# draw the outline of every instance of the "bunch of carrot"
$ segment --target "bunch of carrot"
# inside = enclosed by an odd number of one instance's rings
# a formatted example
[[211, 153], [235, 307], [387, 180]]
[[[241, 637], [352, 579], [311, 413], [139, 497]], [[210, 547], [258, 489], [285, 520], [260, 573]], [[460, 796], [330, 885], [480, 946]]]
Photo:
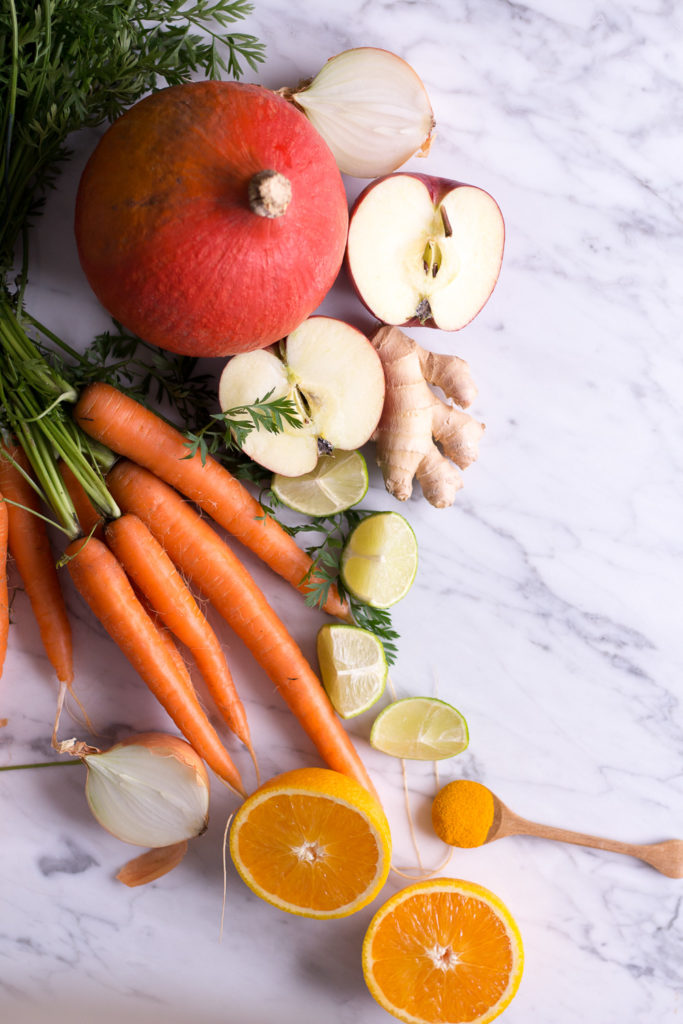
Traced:
[[[329, 767], [352, 776], [372, 790], [368, 774], [309, 663], [240, 561], [194, 505], [200, 508], [299, 590], [306, 593], [312, 560], [226, 469], [209, 457], [189, 456], [183, 436], [158, 416], [108, 384], [93, 384], [84, 390], [74, 410], [75, 420], [88, 435], [123, 457], [109, 472], [105, 482], [122, 515], [104, 523], [65, 466], [62, 476], [76, 508], [83, 536], [67, 545], [64, 558], [73, 583], [182, 732], [216, 774], [240, 794], [245, 794], [240, 775], [198, 700], [190, 675], [172, 637], [187, 646], [223, 719], [254, 756], [247, 719], [220, 644], [185, 580], [213, 605], [240, 638], [277, 687]], [[35, 514], [36, 500], [20, 470], [20, 452], [11, 451], [0, 462], [0, 490], [8, 501], [0, 504], [8, 512], [10, 549], [28, 589], [19, 551], [20, 527], [13, 524], [28, 516], [33, 531], [45, 528]], [[58, 584], [49, 592], [55, 631], [48, 629], [47, 614], [28, 591], [40, 622], [44, 643], [59, 679], [70, 685], [73, 678], [68, 620]], [[324, 608], [331, 614], [346, 618], [347, 609], [333, 590]], [[49, 577], [57, 577], [48, 547]], [[0, 558], [4, 528], [0, 517]]]
[[0, 652], [0, 672], [5, 658], [9, 623], [9, 605], [7, 587], [7, 553], [12, 555], [38, 624], [44, 648], [60, 683], [70, 687], [73, 681], [72, 639], [69, 621], [61, 590], [45, 522], [42, 516], [38, 495], [32, 484], [32, 476], [29, 464], [23, 451], [18, 445], [1, 445], [0, 450], [0, 493], [3, 499], [0, 505]]

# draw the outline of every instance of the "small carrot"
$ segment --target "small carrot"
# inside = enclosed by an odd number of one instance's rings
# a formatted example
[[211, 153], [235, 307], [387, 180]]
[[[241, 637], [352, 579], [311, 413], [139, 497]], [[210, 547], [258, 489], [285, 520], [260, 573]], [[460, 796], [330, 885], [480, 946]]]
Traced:
[[101, 539], [103, 534], [103, 519], [91, 502], [87, 493], [69, 466], [60, 459], [58, 468], [64, 484], [73, 503], [82, 533], [87, 536], [91, 533]]
[[[171, 631], [151, 604], [149, 599], [140, 589], [129, 574], [129, 580], [137, 597], [155, 626], [161, 639], [168, 650], [188, 690], [194, 697], [198, 697], [191, 675], [185, 660], [176, 644]], [[245, 744], [251, 756], [256, 772], [257, 784], [260, 785], [260, 768], [256, 752], [251, 741], [248, 724], [240, 701], [235, 689], [235, 697], [239, 704], [244, 718], [244, 727], [239, 731], [231, 726], [232, 730]], [[220, 700], [214, 699], [225, 721], [230, 725], [230, 722], [219, 705], [225, 702], [225, 692], [220, 692]], [[239, 723], [239, 709], [235, 714], [233, 706], [231, 719]], [[149, 537], [156, 546], [157, 542], [149, 530]], [[226, 661], [227, 674], [232, 678]], [[175, 568], [169, 558], [170, 565], [175, 573]], [[217, 679], [215, 683], [221, 683], [225, 680]], [[143, 529], [147, 529], [140, 520]], [[211, 628], [207, 621], [207, 628]], [[246, 735], [246, 741], [242, 738]], [[165, 558], [169, 557], [164, 553]]]
[[[305, 594], [312, 588], [310, 582], [304, 582], [312, 567], [312, 560], [271, 516], [267, 516], [261, 506], [238, 480], [209, 455], [203, 463], [199, 453], [188, 459], [188, 450], [183, 435], [154, 413], [110, 385], [97, 382], [85, 388], [74, 410], [74, 416], [84, 431], [110, 448], [149, 470], [196, 503], [212, 518], [291, 584]], [[348, 606], [340, 600], [336, 589], [331, 588], [324, 610], [340, 618], [348, 617]]]
[[137, 598], [123, 568], [106, 545], [93, 536], [70, 543], [65, 552], [69, 572], [75, 585], [93, 612], [173, 720], [180, 731], [216, 774], [241, 795], [245, 793], [239, 774], [195, 696], [188, 691], [187, 684], [156, 627]]
[[218, 638], [198, 606], [192, 594], [165, 551], [141, 519], [131, 514], [126, 514], [108, 524], [105, 531], [106, 542], [124, 568], [130, 578], [145, 595], [152, 608], [171, 631], [191, 652], [218, 710], [231, 729], [247, 747], [251, 748], [249, 729], [243, 705], [238, 695], [226, 660]]
[[157, 631], [158, 635], [174, 664], [186, 690], [193, 698], [197, 696], [187, 665], [176, 644], [170, 631], [161, 621], [149, 603], [146, 597], [129, 577], [134, 594], [146, 612]]
[[39, 516], [40, 504], [36, 493], [17, 466], [30, 475], [29, 464], [22, 450], [17, 446], [0, 447], [0, 490], [6, 499], [9, 550], [14, 560], [37, 621], [44, 648], [60, 682], [70, 687], [73, 681], [72, 637], [65, 604], [45, 523]]
[[359, 756], [334, 711], [320, 682], [301, 651], [242, 564], [207, 522], [169, 486], [141, 467], [121, 461], [108, 473], [107, 484], [119, 507], [143, 520], [178, 568], [209, 600], [242, 640], [274, 683], [329, 767], [352, 777], [374, 792], [373, 785]]
[[0, 493], [0, 677], [2, 672], [7, 649], [9, 628], [9, 599], [7, 573], [8, 536], [8, 516], [7, 505]]

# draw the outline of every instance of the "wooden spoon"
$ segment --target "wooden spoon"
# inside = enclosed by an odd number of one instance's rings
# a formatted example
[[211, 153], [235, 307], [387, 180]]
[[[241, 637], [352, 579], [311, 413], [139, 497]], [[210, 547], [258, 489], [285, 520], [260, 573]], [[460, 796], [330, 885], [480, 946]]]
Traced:
[[517, 835], [530, 835], [618, 853], [626, 854], [640, 859], [668, 877], [683, 878], [683, 840], [676, 839], [650, 844], [636, 844], [602, 838], [592, 835], [540, 824], [523, 818], [511, 811], [495, 794], [491, 793], [494, 803], [494, 819], [486, 838], [486, 843], [508, 836]]

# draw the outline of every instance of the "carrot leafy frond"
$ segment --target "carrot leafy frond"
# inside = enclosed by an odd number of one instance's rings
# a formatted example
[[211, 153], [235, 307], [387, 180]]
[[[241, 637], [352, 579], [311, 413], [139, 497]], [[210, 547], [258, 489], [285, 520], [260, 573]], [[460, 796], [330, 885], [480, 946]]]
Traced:
[[331, 516], [311, 517], [305, 521], [293, 525], [284, 522], [276, 513], [280, 503], [271, 490], [263, 489], [259, 499], [265, 515], [270, 515], [277, 519], [284, 530], [293, 536], [308, 533], [317, 534], [319, 539], [305, 549], [312, 559], [312, 563], [302, 582], [307, 586], [306, 602], [309, 606], [322, 608], [327, 601], [332, 587], [336, 586], [341, 599], [348, 601], [352, 617], [356, 625], [373, 633], [382, 643], [388, 664], [394, 664], [398, 653], [397, 642], [399, 635], [393, 627], [390, 610], [374, 608], [351, 595], [345, 590], [339, 571], [341, 556], [348, 536], [360, 521], [376, 513], [370, 510], [352, 508]]
[[[5, 0], [0, 5], [0, 387], [0, 428], [24, 447], [44, 498], [69, 536], [77, 536], [79, 528], [73, 505], [57, 471], [57, 458], [64, 459], [96, 507], [105, 517], [119, 514], [101, 476], [108, 457], [73, 424], [64, 406], [76, 400], [78, 389], [97, 373], [97, 344], [83, 357], [25, 312], [24, 299], [29, 273], [29, 230], [63, 161], [69, 156], [68, 140], [73, 132], [112, 121], [151, 90], [192, 80], [198, 74], [218, 79], [223, 71], [238, 79], [245, 64], [253, 69], [264, 57], [264, 47], [253, 36], [232, 32], [232, 24], [248, 15], [253, 7], [246, 0]], [[191, 401], [183, 391], [183, 377], [195, 367], [180, 363], [167, 388], [161, 386], [152, 360], [140, 386], [180, 404]], [[125, 339], [121, 341], [119, 360], [125, 360]], [[135, 352], [141, 343], [134, 338], [127, 343]], [[28, 335], [28, 331], [40, 333], [40, 341]], [[126, 366], [119, 364], [118, 371], [125, 377]]]
[[218, 79], [223, 72], [236, 79], [242, 75], [245, 64], [254, 69], [265, 57], [264, 46], [251, 35], [232, 32], [231, 24], [247, 16], [253, 7], [243, 0], [51, 0], [5, 0], [0, 6], [0, 39], [7, 40], [0, 48], [0, 270], [4, 275], [12, 270], [16, 246], [26, 225], [41, 208], [46, 189], [54, 183], [57, 167], [68, 155], [67, 138], [73, 131], [114, 120], [130, 105], [155, 88], [187, 82], [196, 74]]
[[225, 449], [242, 449], [247, 438], [253, 430], [262, 429], [270, 433], [281, 433], [286, 426], [301, 427], [302, 423], [295, 405], [288, 397], [272, 398], [272, 390], [251, 404], [231, 408], [217, 414], [212, 414], [208, 422], [197, 432], [187, 432], [188, 458], [199, 452], [203, 463], [207, 457]]

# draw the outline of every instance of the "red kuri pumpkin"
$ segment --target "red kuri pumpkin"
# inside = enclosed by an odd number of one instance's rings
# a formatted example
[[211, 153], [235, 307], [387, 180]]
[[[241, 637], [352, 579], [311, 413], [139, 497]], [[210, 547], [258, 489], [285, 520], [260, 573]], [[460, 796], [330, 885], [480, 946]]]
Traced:
[[76, 204], [75, 228], [80, 260], [89, 283], [105, 308], [124, 326], [147, 341], [177, 353], [205, 356], [227, 355], [264, 347], [287, 335], [318, 306], [334, 282], [343, 258], [348, 225], [348, 208], [341, 176], [329, 148], [303, 115], [282, 98], [260, 86], [229, 82], [200, 82], [165, 88], [138, 102], [108, 128], [83, 171]]

